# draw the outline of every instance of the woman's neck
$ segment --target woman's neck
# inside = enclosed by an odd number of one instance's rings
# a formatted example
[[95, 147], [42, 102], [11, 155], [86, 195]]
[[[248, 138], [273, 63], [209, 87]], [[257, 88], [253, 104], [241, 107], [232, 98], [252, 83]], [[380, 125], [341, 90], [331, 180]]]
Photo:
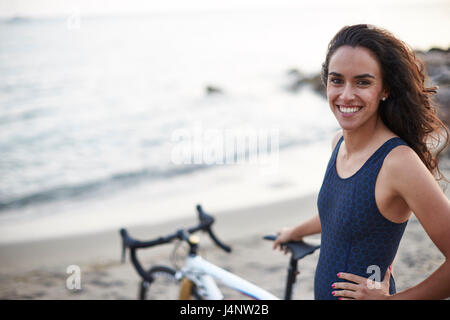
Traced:
[[383, 140], [387, 137], [394, 134], [387, 128], [379, 117], [374, 123], [365, 125], [353, 130], [343, 130], [343, 134], [345, 143], [346, 158], [359, 154], [366, 151], [368, 149], [372, 149], [374, 145], [377, 145], [381, 142], [378, 140]]

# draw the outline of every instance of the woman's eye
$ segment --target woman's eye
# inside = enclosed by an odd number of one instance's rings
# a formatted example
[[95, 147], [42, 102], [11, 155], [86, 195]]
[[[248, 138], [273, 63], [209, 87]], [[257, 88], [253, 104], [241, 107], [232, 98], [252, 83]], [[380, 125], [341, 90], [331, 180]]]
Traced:
[[334, 84], [341, 84], [342, 82], [342, 80], [338, 78], [334, 78], [330, 79], [330, 82]]
[[365, 86], [370, 85], [370, 81], [365, 80], [361, 80], [356, 84], [363, 86]]

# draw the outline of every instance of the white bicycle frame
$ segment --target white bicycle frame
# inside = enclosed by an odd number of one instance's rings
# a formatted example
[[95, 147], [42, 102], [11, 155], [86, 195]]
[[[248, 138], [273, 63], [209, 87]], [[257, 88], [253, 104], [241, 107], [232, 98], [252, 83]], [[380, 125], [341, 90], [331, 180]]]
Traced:
[[185, 277], [194, 283], [195, 283], [199, 295], [205, 299], [210, 300], [221, 300], [225, 298], [216, 283], [217, 281], [230, 288], [240, 292], [254, 299], [261, 300], [279, 300], [279, 298], [265, 290], [209, 262], [198, 256], [187, 256], [184, 267], [175, 275], [179, 279]]

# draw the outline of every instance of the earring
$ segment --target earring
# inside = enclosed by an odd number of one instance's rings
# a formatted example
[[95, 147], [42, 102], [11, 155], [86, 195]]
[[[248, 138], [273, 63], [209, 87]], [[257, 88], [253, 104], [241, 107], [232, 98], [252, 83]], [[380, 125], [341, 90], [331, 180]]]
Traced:
[[386, 99], [386, 97], [384, 97], [380, 100], [385, 101]]

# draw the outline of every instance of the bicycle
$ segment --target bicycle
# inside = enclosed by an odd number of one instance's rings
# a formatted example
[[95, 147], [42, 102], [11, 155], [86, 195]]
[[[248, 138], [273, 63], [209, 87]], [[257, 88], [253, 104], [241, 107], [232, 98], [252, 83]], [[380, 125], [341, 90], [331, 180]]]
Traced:
[[[138, 298], [142, 300], [148, 298], [149, 290], [157, 295], [164, 295], [165, 299], [174, 299], [187, 300], [192, 298], [200, 300], [221, 300], [225, 298], [217, 284], [218, 282], [225, 286], [257, 300], [278, 300], [279, 298], [267, 291], [244, 279], [213, 264], [202, 258], [198, 253], [199, 237], [192, 234], [198, 231], [207, 232], [215, 244], [228, 253], [232, 251], [231, 247], [219, 240], [212, 230], [212, 226], [215, 220], [212, 216], [204, 212], [201, 205], [196, 205], [200, 223], [192, 228], [180, 229], [169, 235], [148, 241], [140, 241], [131, 237], [125, 229], [120, 229], [120, 234], [122, 238], [122, 262], [125, 262], [126, 249], [130, 249], [130, 256], [134, 267], [142, 279], [140, 285]], [[147, 248], [172, 242], [174, 239], [186, 242], [190, 249], [182, 268], [178, 270], [166, 265], [155, 265], [146, 271], [138, 259], [136, 253], [137, 249]], [[317, 250], [321, 246], [306, 243], [302, 241], [281, 244], [291, 253], [289, 263], [284, 296], [284, 300], [291, 300], [293, 288], [298, 274], [298, 261]], [[275, 240], [277, 236], [272, 235], [262, 237], [267, 240]]]

